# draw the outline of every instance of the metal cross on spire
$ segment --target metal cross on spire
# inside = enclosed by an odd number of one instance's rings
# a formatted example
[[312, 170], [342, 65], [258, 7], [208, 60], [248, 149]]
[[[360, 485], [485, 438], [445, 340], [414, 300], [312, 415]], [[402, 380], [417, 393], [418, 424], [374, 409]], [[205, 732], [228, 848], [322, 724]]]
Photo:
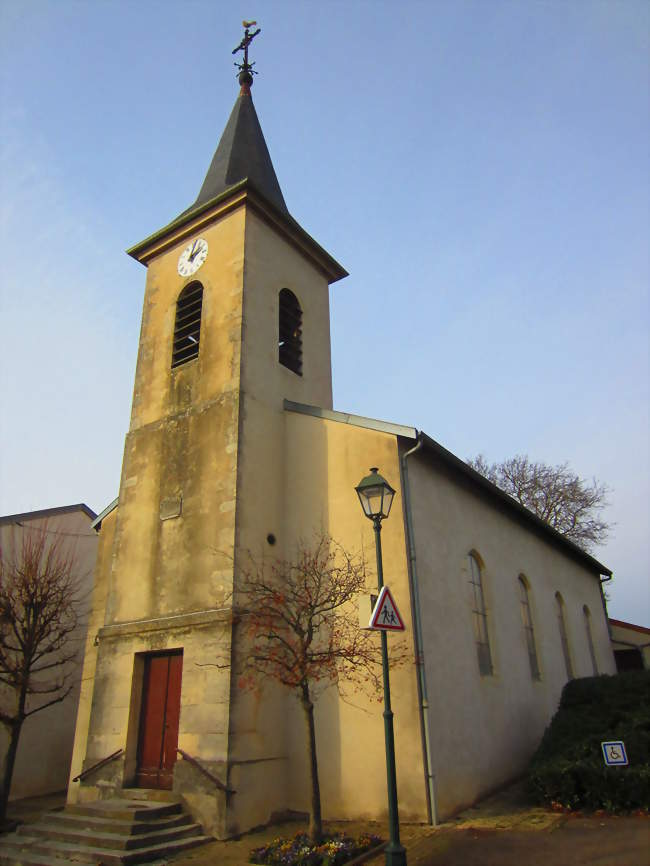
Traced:
[[248, 62], [248, 48], [253, 39], [262, 31], [260, 27], [252, 33], [249, 32], [251, 27], [255, 26], [258, 22], [245, 20], [241, 23], [245, 29], [244, 37], [241, 42], [232, 52], [233, 55], [240, 51], [244, 53], [243, 63], [239, 63], [235, 62], [235, 66], [239, 69], [238, 78], [240, 85], [252, 85], [253, 81], [253, 75], [258, 73], [252, 67], [256, 64]]

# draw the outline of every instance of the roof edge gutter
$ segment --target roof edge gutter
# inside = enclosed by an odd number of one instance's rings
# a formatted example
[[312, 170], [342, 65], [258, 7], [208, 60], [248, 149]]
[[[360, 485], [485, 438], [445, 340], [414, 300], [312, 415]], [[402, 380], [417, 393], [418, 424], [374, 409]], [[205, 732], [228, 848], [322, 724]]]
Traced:
[[429, 724], [429, 706], [425, 670], [425, 664], [416, 559], [416, 552], [407, 461], [409, 457], [421, 449], [425, 445], [421, 432], [416, 431], [417, 443], [400, 457], [400, 466], [407, 540], [408, 562], [408, 570], [413, 614], [414, 630], [415, 656], [424, 765], [428, 821], [434, 827], [439, 825], [438, 819]]
[[580, 547], [496, 485], [422, 431], [419, 434], [428, 450], [445, 463], [473, 481], [479, 487], [488, 492], [492, 497], [500, 500], [508, 506], [510, 510], [522, 516], [530, 523], [535, 526], [543, 533], [566, 549], [571, 551], [574, 556], [582, 560], [595, 574], [603, 576], [608, 579], [612, 577], [612, 571]]

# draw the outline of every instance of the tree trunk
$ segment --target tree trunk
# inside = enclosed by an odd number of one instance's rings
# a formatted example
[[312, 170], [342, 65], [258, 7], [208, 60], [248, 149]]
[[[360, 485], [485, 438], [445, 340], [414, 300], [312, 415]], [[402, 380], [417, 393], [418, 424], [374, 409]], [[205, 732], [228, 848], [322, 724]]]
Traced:
[[314, 707], [310, 697], [308, 685], [303, 685], [301, 701], [305, 716], [311, 785], [311, 804], [309, 826], [309, 835], [311, 840], [316, 843], [320, 843], [322, 836], [322, 825], [320, 792], [318, 772], [314, 717]]
[[4, 822], [6, 818], [6, 814], [19, 740], [23, 719], [16, 719], [11, 726], [7, 725], [10, 735], [9, 744], [6, 753], [2, 762], [0, 782], [0, 823]]

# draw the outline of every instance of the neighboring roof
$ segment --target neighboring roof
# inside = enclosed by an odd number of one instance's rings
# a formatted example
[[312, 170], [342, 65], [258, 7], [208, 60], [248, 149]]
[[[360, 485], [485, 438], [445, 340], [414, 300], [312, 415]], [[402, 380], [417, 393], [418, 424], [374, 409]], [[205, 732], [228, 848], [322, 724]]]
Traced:
[[650, 628], [645, 627], [637, 625], [624, 621], [617, 620], [610, 617], [609, 622], [611, 625], [645, 634], [650, 634]]
[[349, 414], [285, 400], [284, 405], [285, 410], [341, 422], [393, 434], [411, 440], [416, 439], [421, 442], [423, 447], [440, 459], [449, 468], [459, 473], [482, 490], [493, 499], [524, 520], [561, 547], [565, 549], [601, 575], [611, 576], [613, 572], [597, 560], [494, 484], [426, 434], [415, 428]]
[[95, 519], [91, 525], [91, 528], [98, 530], [100, 529], [103, 519], [107, 516], [117, 507], [118, 503], [118, 497], [116, 497], [108, 506], [101, 511], [99, 515], [96, 515]]
[[196, 201], [187, 211], [192, 211], [213, 199], [245, 179], [265, 198], [281, 211], [288, 214], [287, 209], [255, 109], [249, 87], [244, 86], [241, 90], [220, 140]]
[[23, 520], [43, 519], [53, 516], [59, 516], [63, 514], [79, 511], [85, 513], [92, 521], [97, 517], [96, 513], [83, 503], [68, 505], [3, 516], [0, 516], [0, 525], [14, 523], [18, 523]]

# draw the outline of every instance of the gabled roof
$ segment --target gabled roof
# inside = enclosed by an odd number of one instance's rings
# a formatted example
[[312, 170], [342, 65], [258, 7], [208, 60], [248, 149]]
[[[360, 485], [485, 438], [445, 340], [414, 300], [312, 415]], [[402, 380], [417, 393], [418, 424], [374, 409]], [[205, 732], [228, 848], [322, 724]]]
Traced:
[[408, 449], [413, 447], [413, 440], [418, 440], [425, 452], [438, 459], [451, 471], [467, 480], [471, 485], [483, 492], [496, 503], [557, 545], [575, 558], [579, 559], [592, 570], [600, 575], [611, 576], [613, 572], [597, 560], [494, 484], [422, 431], [413, 428], [378, 420], [294, 402], [285, 399], [284, 406], [285, 410], [385, 432], [406, 440]]
[[425, 451], [438, 458], [450, 469], [463, 476], [475, 486], [487, 494], [490, 498], [504, 506], [506, 510], [517, 516], [576, 558], [601, 575], [612, 577], [613, 572], [569, 539], [482, 475], [461, 459], [445, 448], [426, 434], [420, 431], [417, 438], [422, 441]]
[[117, 507], [118, 503], [118, 496], [112, 502], [101, 511], [99, 515], [96, 515], [94, 520], [90, 526], [97, 531], [99, 531], [103, 520], [107, 516]]
[[68, 513], [80, 511], [93, 520], [97, 517], [96, 513], [83, 503], [68, 505], [3, 516], [0, 516], [0, 525], [15, 523], [25, 520], [45, 519], [49, 517], [59, 516]]
[[619, 627], [620, 628], [638, 632], [642, 634], [646, 634], [650, 635], [650, 628], [634, 624], [609, 617], [609, 622], [611, 626]]

